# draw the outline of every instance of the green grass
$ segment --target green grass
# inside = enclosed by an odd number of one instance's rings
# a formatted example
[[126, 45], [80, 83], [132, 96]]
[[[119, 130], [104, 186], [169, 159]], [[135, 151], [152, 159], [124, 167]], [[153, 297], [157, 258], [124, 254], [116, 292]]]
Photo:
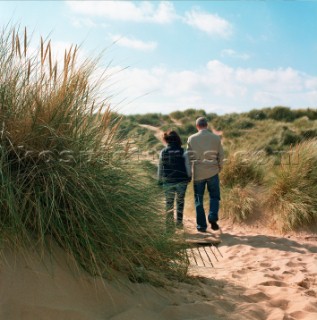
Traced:
[[264, 173], [267, 166], [265, 162], [265, 154], [249, 150], [241, 150], [239, 151], [230, 151], [220, 175], [222, 190], [221, 213], [222, 217], [231, 219], [234, 222], [244, 222], [251, 218], [254, 213], [257, 206], [257, 186], [264, 185]]
[[242, 187], [237, 185], [229, 189], [224, 187], [222, 190], [222, 197], [220, 213], [221, 217], [230, 219], [234, 222], [238, 222], [239, 223], [248, 221], [250, 218], [254, 217], [255, 211], [258, 205], [258, 202], [256, 196], [255, 187], [251, 184], [246, 185], [248, 186]]
[[275, 174], [272, 179], [268, 193], [267, 203], [269, 206], [278, 227], [284, 230], [295, 230], [302, 227], [308, 227], [317, 222], [317, 201], [316, 197], [317, 187], [317, 139], [301, 142], [282, 156], [280, 165], [275, 167]]
[[237, 185], [244, 187], [250, 183], [259, 184], [263, 183], [265, 166], [265, 161], [263, 161], [265, 156], [261, 153], [250, 150], [242, 150], [238, 151], [228, 151], [229, 154], [225, 162], [223, 169], [221, 173], [221, 181], [224, 187], [231, 188]]
[[119, 140], [121, 117], [113, 114], [107, 105], [107, 98], [103, 101], [97, 100], [100, 81], [94, 83], [94, 73], [99, 60], [77, 61], [78, 47], [73, 47], [67, 51], [62, 65], [52, 59], [52, 50], [50, 42], [41, 41], [38, 53], [29, 53], [26, 29], [22, 36], [13, 29], [4, 28], [0, 35], [0, 121], [1, 125], [0, 140], [0, 234], [3, 242], [8, 242], [17, 247], [38, 244], [46, 251], [52, 240], [77, 260], [79, 265], [92, 274], [110, 278], [118, 271], [124, 273], [133, 281], [148, 281], [160, 284], [162, 277], [180, 278], [186, 274], [187, 263], [182, 244], [175, 240], [174, 236], [166, 233], [164, 229], [162, 196], [144, 166], [132, 160], [129, 145], [123, 140]]

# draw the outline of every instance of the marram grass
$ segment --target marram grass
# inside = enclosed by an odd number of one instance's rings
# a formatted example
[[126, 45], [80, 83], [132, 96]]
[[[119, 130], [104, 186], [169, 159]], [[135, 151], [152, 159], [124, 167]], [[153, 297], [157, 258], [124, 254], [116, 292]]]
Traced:
[[224, 188], [221, 204], [221, 216], [230, 219], [234, 222], [245, 222], [254, 217], [255, 211], [258, 203], [257, 202], [255, 190], [255, 185], [249, 184], [244, 187], [237, 185], [231, 188]]
[[113, 122], [110, 108], [102, 101], [96, 102], [97, 89], [100, 84], [94, 75], [97, 61], [89, 60], [77, 63], [77, 46], [65, 51], [64, 62], [52, 61], [52, 49], [50, 43], [42, 40], [37, 53], [29, 53], [26, 29], [22, 36], [13, 29], [5, 28], [0, 35], [0, 232], [2, 240], [18, 246], [27, 246], [38, 243], [44, 251], [52, 240], [74, 257], [78, 264], [93, 275], [110, 277], [117, 271], [127, 274], [132, 280], [156, 282], [162, 276], [180, 277], [186, 273], [187, 263], [182, 246], [169, 234], [164, 232], [164, 227], [162, 202], [156, 188], [138, 162], [130, 161], [128, 148], [122, 141], [118, 141], [117, 134], [120, 121]]
[[230, 152], [220, 176], [222, 189], [221, 214], [224, 218], [228, 218], [235, 222], [245, 222], [254, 217], [255, 210], [257, 206], [257, 186], [264, 184], [264, 173], [267, 166], [263, 153], [249, 150], [242, 150], [240, 151]]
[[246, 150], [232, 151], [229, 150], [229, 155], [224, 164], [223, 169], [221, 173], [221, 181], [223, 186], [226, 187], [231, 188], [237, 185], [244, 187], [250, 183], [257, 184], [262, 184], [264, 179], [264, 174], [266, 163], [263, 153], [250, 150]]
[[270, 206], [270, 209], [278, 226], [284, 230], [294, 230], [303, 227], [308, 227], [317, 222], [317, 200], [316, 196], [317, 192], [317, 140], [313, 139], [300, 143], [283, 154], [280, 165], [275, 167], [275, 174], [272, 180], [268, 194], [267, 202]]

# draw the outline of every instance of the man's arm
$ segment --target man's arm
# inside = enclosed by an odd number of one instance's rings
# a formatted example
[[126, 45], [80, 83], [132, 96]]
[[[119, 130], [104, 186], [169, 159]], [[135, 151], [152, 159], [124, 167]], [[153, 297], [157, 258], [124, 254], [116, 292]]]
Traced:
[[188, 157], [191, 165], [192, 167], [193, 163], [196, 159], [196, 151], [193, 149], [190, 138], [189, 138], [187, 142], [187, 151]]
[[218, 158], [217, 161], [218, 159], [219, 173], [222, 170], [223, 166], [224, 155], [224, 151], [221, 143], [221, 141], [220, 139], [219, 146], [218, 154]]

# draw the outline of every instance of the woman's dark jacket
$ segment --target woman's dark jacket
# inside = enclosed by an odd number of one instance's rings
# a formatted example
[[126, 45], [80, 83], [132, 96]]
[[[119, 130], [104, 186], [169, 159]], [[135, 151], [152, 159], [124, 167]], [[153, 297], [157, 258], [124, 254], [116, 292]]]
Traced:
[[183, 148], [176, 144], [168, 144], [165, 148], [161, 150], [159, 160], [158, 174], [158, 178], [160, 183], [174, 183], [189, 182], [190, 178], [188, 173], [189, 169], [185, 167], [188, 167], [187, 160], [187, 154], [185, 154]]

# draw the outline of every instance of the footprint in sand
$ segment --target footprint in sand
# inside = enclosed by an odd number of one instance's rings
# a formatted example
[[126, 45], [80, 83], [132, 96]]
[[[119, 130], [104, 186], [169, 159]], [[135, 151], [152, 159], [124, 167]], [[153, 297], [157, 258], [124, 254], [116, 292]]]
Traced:
[[256, 293], [248, 295], [245, 295], [245, 297], [247, 297], [250, 302], [257, 303], [264, 301], [266, 301], [270, 300], [270, 297], [265, 294], [266, 293], [260, 292], [258, 292]]
[[246, 274], [247, 272], [248, 274], [248, 269], [243, 268], [239, 270], [236, 272], [242, 275]]
[[264, 274], [264, 277], [271, 278], [277, 280], [279, 280], [281, 277], [279, 275], [269, 274]]
[[290, 267], [303, 267], [307, 264], [303, 263], [300, 263], [291, 261], [285, 264], [287, 265], [285, 266]]
[[235, 279], [240, 279], [241, 277], [241, 276], [235, 273], [233, 273], [232, 272], [231, 277]]
[[311, 303], [311, 302], [302, 310], [313, 313], [317, 313], [317, 307], [315, 303]]
[[272, 267], [268, 269], [271, 271], [279, 271], [280, 269], [280, 267]]
[[305, 293], [307, 296], [316, 297], [317, 297], [317, 293], [313, 290], [309, 290], [305, 291]]
[[259, 285], [268, 286], [284, 287], [286, 287], [289, 285], [286, 283], [281, 281], [273, 280], [271, 281], [266, 281], [259, 284]]
[[286, 271], [288, 270], [282, 272], [284, 273], [281, 274], [287, 274], [292, 275], [295, 273], [292, 271]]
[[288, 300], [282, 299], [274, 299], [269, 302], [269, 303], [272, 307], [277, 308], [281, 308], [279, 309], [286, 310], [288, 308], [289, 302]]
[[310, 280], [308, 278], [304, 278], [303, 280], [297, 283], [297, 285], [305, 289], [309, 289], [310, 287]]
[[271, 266], [271, 263], [262, 262], [261, 264], [260, 262], [260, 266], [263, 267], [267, 268]]
[[289, 314], [292, 318], [290, 319], [299, 319], [297, 320], [303, 319], [307, 319], [307, 317], [308, 313], [306, 312], [300, 311], [296, 311], [294, 312], [293, 312]]

